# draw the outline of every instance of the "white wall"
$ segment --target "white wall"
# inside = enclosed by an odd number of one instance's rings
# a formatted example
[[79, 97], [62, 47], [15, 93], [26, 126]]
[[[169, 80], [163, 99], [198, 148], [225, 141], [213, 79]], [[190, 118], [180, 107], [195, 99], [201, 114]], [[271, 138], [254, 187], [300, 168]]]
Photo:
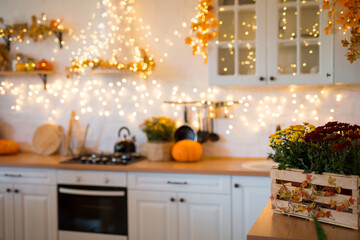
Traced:
[[[334, 120], [359, 123], [360, 111], [358, 106], [360, 86], [293, 87], [293, 93], [290, 87], [223, 88], [209, 87], [207, 83], [208, 74], [207, 66], [203, 64], [201, 57], [191, 55], [191, 49], [183, 43], [188, 30], [181, 26], [183, 22], [189, 22], [194, 13], [195, 0], [176, 1], [156, 0], [151, 1], [136, 0], [136, 11], [151, 28], [152, 37], [145, 40], [149, 45], [150, 53], [154, 54], [156, 60], [164, 58], [164, 63], [158, 63], [155, 71], [148, 81], [139, 80], [135, 75], [127, 74], [111, 76], [91, 75], [83, 76], [79, 81], [67, 79], [63, 69], [68, 66], [72, 51], [76, 51], [81, 45], [68, 36], [64, 39], [68, 48], [59, 50], [52, 38], [35, 44], [14, 43], [11, 50], [28, 54], [38, 59], [54, 57], [57, 74], [49, 77], [49, 88], [54, 91], [43, 91], [40, 79], [36, 77], [0, 77], [0, 83], [5, 83], [5, 94], [0, 96], [0, 134], [7, 139], [13, 139], [20, 142], [22, 150], [31, 150], [31, 140], [36, 127], [49, 121], [62, 125], [66, 130], [71, 110], [75, 109], [79, 114], [82, 127], [90, 122], [90, 130], [87, 142], [87, 147], [100, 151], [111, 152], [117, 139], [117, 130], [123, 125], [128, 126], [137, 139], [137, 145], [140, 151], [144, 151], [145, 136], [138, 127], [143, 120], [152, 116], [164, 115], [182, 120], [182, 109], [161, 103], [164, 101], [189, 98], [193, 100], [200, 100], [203, 92], [204, 99], [221, 100], [231, 97], [237, 101], [244, 97], [248, 107], [243, 104], [236, 105], [231, 111], [234, 119], [216, 119], [215, 129], [221, 136], [221, 142], [204, 144], [204, 154], [212, 156], [240, 156], [263, 157], [269, 154], [268, 137], [279, 123], [283, 127], [304, 121], [320, 124], [326, 123], [332, 116]], [[60, 17], [64, 19], [64, 25], [72, 28], [76, 34], [86, 27], [96, 6], [96, 0], [55, 0], [51, 1], [39, 0], [28, 1], [14, 0], [0, 0], [0, 15], [9, 23], [25, 21], [29, 22], [32, 15], [40, 16], [44, 12], [50, 18]], [[358, 65], [350, 65], [339, 60], [341, 51], [337, 50], [336, 66], [340, 69], [345, 65], [355, 72], [350, 75], [341, 75], [345, 80], [355, 75], [359, 70]], [[91, 107], [93, 112], [81, 114], [81, 109]], [[126, 77], [127, 82], [118, 87], [116, 83]], [[173, 35], [175, 30], [180, 31], [181, 37]], [[124, 96], [117, 96], [124, 86]], [[93, 85], [93, 90], [85, 91], [89, 85]], [[20, 110], [11, 110], [16, 105], [20, 106]], [[108, 117], [99, 115], [106, 112], [110, 113]], [[125, 116], [118, 116], [121, 110], [125, 112]], [[75, 86], [80, 91], [72, 93]], [[86, 101], [84, 106], [79, 105], [82, 100]], [[159, 87], [151, 83], [155, 79]], [[114, 83], [116, 87], [110, 87], [108, 83]], [[155, 42], [155, 37], [160, 38], [159, 42]], [[80, 96], [79, 92], [84, 92], [84, 97]], [[107, 102], [106, 106], [101, 105], [103, 101]], [[68, 91], [64, 99], [64, 90]], [[194, 87], [199, 90], [194, 94]], [[195, 120], [195, 113], [190, 120]], [[155, 97], [162, 93], [160, 99]], [[164, 53], [168, 53], [168, 57], [164, 57]], [[97, 80], [96, 86], [92, 80]], [[100, 90], [97, 96], [95, 90]], [[29, 97], [29, 91], [34, 95]], [[99, 102], [99, 96], [104, 99]], [[121, 109], [116, 107], [121, 103]], [[29, 90], [30, 85], [35, 89]], [[341, 101], [337, 101], [339, 94]], [[171, 47], [168, 42], [174, 43]], [[110, 93], [115, 89], [115, 94]], [[55, 91], [59, 96], [54, 96]], [[119, 102], [114, 101], [119, 97]], [[133, 112], [138, 113], [134, 117]]]

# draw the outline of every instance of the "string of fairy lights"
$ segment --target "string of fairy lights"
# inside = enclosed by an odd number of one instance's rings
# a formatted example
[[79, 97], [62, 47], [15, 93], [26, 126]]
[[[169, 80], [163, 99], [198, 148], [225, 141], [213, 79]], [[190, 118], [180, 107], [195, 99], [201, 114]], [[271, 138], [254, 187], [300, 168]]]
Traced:
[[[290, 118], [292, 123], [300, 123], [305, 120], [315, 124], [336, 119], [336, 110], [343, 97], [341, 93], [336, 94], [330, 89], [315, 90], [313, 94], [304, 94], [303, 90], [292, 87], [285, 91], [283, 97], [276, 96], [276, 92], [270, 95], [265, 92], [246, 94], [239, 92], [240, 97], [233, 97], [234, 92], [226, 96], [226, 105], [219, 110], [223, 111], [219, 116], [212, 102], [224, 95], [224, 90], [215, 87], [207, 88], [183, 86], [174, 85], [168, 93], [164, 93], [161, 81], [153, 80], [144, 83], [124, 78], [118, 81], [105, 82], [100, 79], [89, 80], [82, 82], [78, 80], [65, 82], [59, 81], [49, 85], [47, 93], [43, 93], [41, 84], [33, 85], [34, 84], [16, 86], [13, 82], [7, 81], [0, 82], [0, 95], [11, 95], [15, 97], [15, 104], [11, 106], [12, 111], [20, 112], [25, 107], [39, 105], [50, 113], [48, 120], [56, 122], [62, 112], [62, 105], [72, 104], [73, 108], [78, 109], [78, 118], [86, 117], [95, 115], [106, 118], [123, 118], [133, 121], [139, 116], [148, 117], [152, 115], [152, 110], [160, 107], [178, 120], [177, 125], [183, 124], [182, 116], [183, 104], [172, 104], [167, 108], [162, 99], [170, 99], [177, 103], [189, 102], [200, 100], [199, 104], [190, 105], [193, 113], [190, 122], [195, 128], [199, 128], [198, 113], [204, 104], [209, 106], [209, 117], [228, 118], [228, 124], [224, 134], [230, 134], [239, 121], [245, 126], [250, 128], [255, 132], [276, 122], [285, 121], [281, 118]], [[332, 106], [327, 109], [323, 107], [323, 103], [331, 101]]]
[[[21, 112], [31, 106], [41, 106], [49, 112], [48, 120], [56, 122], [60, 117], [62, 106], [70, 105], [78, 110], [78, 119], [84, 116], [96, 116], [106, 118], [119, 117], [134, 121], [136, 117], [147, 117], [152, 115], [152, 110], [161, 107], [178, 120], [177, 125], [183, 124], [182, 117], [183, 105], [179, 103], [195, 101], [201, 102], [191, 106], [192, 113], [191, 124], [197, 128], [199, 127], [198, 114], [200, 108], [204, 105], [209, 105], [210, 117], [219, 117], [218, 110], [213, 104], [217, 99], [225, 99], [226, 105], [221, 108], [221, 118], [228, 118], [228, 124], [224, 133], [229, 135], [235, 129], [239, 121], [245, 126], [256, 132], [282, 118], [290, 116], [291, 122], [296, 123], [303, 121], [315, 122], [332, 120], [336, 118], [335, 111], [337, 107], [335, 104], [323, 113], [320, 111], [322, 103], [330, 98], [334, 99], [336, 103], [342, 101], [343, 95], [320, 89], [317, 93], [304, 95], [302, 91], [295, 88], [289, 88], [282, 97], [268, 95], [267, 93], [245, 94], [234, 89], [231, 94], [227, 94], [228, 90], [215, 87], [196, 87], [174, 84], [164, 81], [154, 79], [150, 76], [147, 81], [137, 81], [132, 78], [125, 78], [115, 81], [106, 81], [96, 77], [89, 79], [85, 77], [65, 80], [58, 80], [50, 83], [46, 92], [42, 90], [43, 86], [39, 84], [18, 84], [13, 81], [7, 80], [0, 81], [0, 95], [14, 96], [14, 103], [9, 107], [16, 112]], [[145, 32], [140, 39], [141, 41], [149, 39], [156, 43], [172, 47], [174, 41], [169, 37], [160, 40], [151, 30], [151, 26], [145, 24], [145, 20], [136, 16], [134, 7], [132, 6], [133, 0], [123, 0], [119, 2], [119, 8], [107, 0], [97, 3], [98, 14], [93, 12], [91, 23], [77, 35], [71, 34], [74, 41], [82, 43], [82, 47], [71, 49], [64, 41], [65, 49], [71, 51], [71, 60], [94, 59], [103, 56], [114, 56], [124, 51], [125, 47], [137, 47], [135, 39], [131, 36], [131, 32]], [[247, 44], [248, 54], [243, 64], [251, 66], [256, 60], [251, 45]], [[182, 33], [189, 25], [183, 21], [181, 30], [175, 30], [172, 35], [180, 39], [187, 34]], [[255, 32], [256, 27], [255, 23], [249, 23], [245, 22], [244, 26]], [[162, 64], [169, 53], [164, 52], [158, 62]], [[179, 104], [164, 105], [162, 100], [170, 100]], [[150, 52], [150, 44], [142, 46], [146, 52]], [[121, 23], [125, 24], [124, 32], [118, 31]], [[129, 55], [124, 55], [121, 61], [129, 61]], [[95, 26], [94, 22], [97, 16], [102, 20]], [[122, 15], [117, 14], [118, 10], [125, 10], [126, 14]], [[115, 42], [120, 43], [119, 47], [113, 48]], [[53, 54], [57, 53], [58, 49], [54, 47]], [[19, 51], [20, 47], [16, 46], [15, 50]], [[50, 59], [55, 62], [55, 56]], [[233, 52], [233, 45], [230, 44]]]

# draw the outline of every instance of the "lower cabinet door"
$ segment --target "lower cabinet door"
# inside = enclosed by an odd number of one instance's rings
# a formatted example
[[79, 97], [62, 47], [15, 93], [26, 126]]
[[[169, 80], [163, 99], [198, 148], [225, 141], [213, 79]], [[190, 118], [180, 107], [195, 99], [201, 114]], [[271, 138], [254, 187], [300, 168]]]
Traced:
[[270, 187], [271, 179], [268, 177], [261, 177], [239, 176], [234, 176], [232, 180], [233, 189], [232, 194], [232, 201], [233, 217], [232, 221], [233, 231], [233, 240], [247, 240], [247, 234], [268, 202], [269, 202], [270, 192]]
[[140, 191], [129, 190], [128, 193], [129, 240], [177, 240], [178, 233], [177, 228], [178, 221], [177, 220], [177, 192], [172, 192]]
[[0, 240], [14, 240], [14, 220], [13, 215], [14, 217], [13, 208], [13, 202], [12, 185], [10, 184], [0, 184]]
[[56, 187], [46, 186], [39, 186], [14, 184], [14, 201], [15, 223], [15, 240], [28, 240], [32, 239], [41, 240], [50, 240], [57, 239], [57, 217], [56, 194]]
[[230, 195], [199, 194], [187, 193], [178, 193], [178, 205], [179, 227], [179, 240], [231, 240], [231, 199]]

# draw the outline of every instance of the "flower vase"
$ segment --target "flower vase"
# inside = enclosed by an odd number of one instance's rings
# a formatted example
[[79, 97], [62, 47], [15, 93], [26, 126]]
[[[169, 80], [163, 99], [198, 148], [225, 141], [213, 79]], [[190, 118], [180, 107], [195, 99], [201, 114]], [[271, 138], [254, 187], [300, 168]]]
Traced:
[[171, 159], [171, 150], [173, 143], [174, 142], [158, 141], [148, 141], [147, 144], [147, 156], [150, 161], [170, 161]]

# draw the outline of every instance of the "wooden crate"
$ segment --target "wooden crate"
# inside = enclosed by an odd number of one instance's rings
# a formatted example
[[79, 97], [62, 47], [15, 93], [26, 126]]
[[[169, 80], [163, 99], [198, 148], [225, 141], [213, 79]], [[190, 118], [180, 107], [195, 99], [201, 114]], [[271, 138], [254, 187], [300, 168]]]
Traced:
[[269, 176], [272, 178], [271, 189], [271, 193], [272, 207], [274, 212], [298, 217], [312, 219], [312, 216], [317, 216], [319, 221], [322, 222], [359, 230], [359, 194], [360, 180], [359, 176], [350, 176], [328, 173], [319, 174], [311, 173], [309, 174], [303, 173], [303, 170], [294, 169], [280, 170], [273, 168]]

